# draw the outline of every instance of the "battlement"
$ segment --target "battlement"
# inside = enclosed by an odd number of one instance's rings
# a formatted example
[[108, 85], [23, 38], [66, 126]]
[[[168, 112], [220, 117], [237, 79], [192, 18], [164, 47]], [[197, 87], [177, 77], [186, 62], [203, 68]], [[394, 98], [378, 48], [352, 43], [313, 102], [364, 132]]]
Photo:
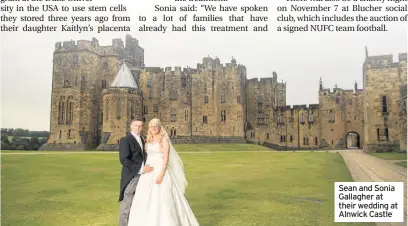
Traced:
[[363, 92], [363, 89], [350, 89], [332, 88], [333, 89], [327, 88], [325, 88], [319, 91], [319, 95], [343, 95], [354, 94]]
[[407, 53], [399, 53], [398, 56], [399, 62], [406, 61], [407, 61]]
[[407, 53], [399, 53], [398, 56], [398, 61], [394, 62], [394, 56], [391, 54], [384, 55], [370, 56], [367, 55], [365, 60], [365, 64], [371, 68], [373, 69], [377, 69], [393, 67], [399, 67], [402, 62], [407, 61]]
[[174, 74], [178, 74], [176, 73], [183, 74], [193, 74], [197, 72], [197, 69], [186, 67], [183, 68], [179, 66], [172, 67], [168, 66], [170, 67], [163, 67], [165, 68], [157, 67], [146, 67], [142, 70], [145, 72], [157, 73]]
[[103, 46], [99, 45], [99, 40], [93, 37], [91, 41], [89, 40], [84, 40], [56, 42], [55, 45], [54, 53], [64, 52], [81, 51], [86, 51], [94, 53], [101, 56], [117, 56], [123, 58], [125, 57], [125, 50], [131, 48], [135, 48], [143, 50], [138, 44], [137, 39], [133, 38], [129, 35], [126, 35], [126, 48], [124, 42], [120, 38], [112, 39], [112, 44], [109, 46]]
[[193, 68], [187, 67], [183, 67], [183, 68], [179, 66], [172, 67], [168, 66], [170, 67], [166, 67], [162, 70], [167, 74], [192, 74], [197, 72], [197, 70]]
[[225, 69], [234, 68], [239, 70], [242, 72], [246, 72], [246, 68], [245, 66], [241, 64], [237, 64], [237, 62], [235, 58], [231, 58], [233, 59], [228, 63], [224, 63], [223, 65], [218, 57], [214, 58], [213, 58], [209, 56], [208, 57], [204, 57], [202, 60], [202, 63], [198, 63], [197, 66], [197, 70], [214, 69], [221, 68]]
[[260, 78], [260, 81], [259, 81], [261, 85], [264, 84], [272, 84], [273, 82], [273, 78], [271, 77], [268, 77], [264, 78]]
[[286, 111], [303, 110], [307, 111], [312, 110], [318, 110], [320, 105], [318, 104], [312, 104], [306, 105], [307, 104], [303, 105], [293, 105], [279, 106], [275, 109], [282, 111]]
[[285, 90], [286, 88], [286, 83], [278, 83], [277, 80], [277, 76], [276, 72], [273, 72], [273, 76], [272, 77], [254, 78], [248, 79], [247, 82], [249, 86], [261, 87], [264, 86], [271, 86], [274, 84], [276, 84], [279, 90]]
[[123, 57], [124, 53], [124, 48], [122, 48], [118, 46], [101, 46], [99, 45], [99, 41], [93, 37], [92, 41], [86, 40], [69, 41], [57, 42], [55, 44], [55, 48], [54, 53], [64, 52], [79, 51], [85, 51], [92, 52], [98, 55], [102, 56], [106, 56], [111, 55]]
[[165, 71], [161, 68], [159, 67], [146, 67], [143, 69], [144, 72], [157, 73], [155, 74], [162, 73]]
[[[280, 83], [277, 83], [278, 88], [283, 89], [287, 88], [286, 87], [286, 83], [282, 83], [284, 82]], [[272, 77], [272, 79], [273, 79], [273, 78]]]

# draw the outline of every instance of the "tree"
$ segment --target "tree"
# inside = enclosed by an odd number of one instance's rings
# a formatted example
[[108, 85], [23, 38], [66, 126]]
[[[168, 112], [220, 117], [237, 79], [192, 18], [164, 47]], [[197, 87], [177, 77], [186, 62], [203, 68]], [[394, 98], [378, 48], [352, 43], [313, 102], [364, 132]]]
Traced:
[[10, 144], [10, 142], [7, 134], [3, 133], [1, 135], [1, 143], [4, 144], [2, 143], [9, 144]]

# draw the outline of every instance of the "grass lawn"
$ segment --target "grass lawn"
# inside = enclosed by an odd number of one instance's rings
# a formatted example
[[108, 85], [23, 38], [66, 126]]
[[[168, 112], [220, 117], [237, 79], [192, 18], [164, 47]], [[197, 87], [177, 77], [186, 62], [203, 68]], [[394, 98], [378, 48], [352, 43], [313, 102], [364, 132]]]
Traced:
[[407, 161], [399, 161], [401, 162], [397, 162], [396, 164], [401, 166], [405, 168], [407, 168]]
[[[186, 175], [189, 183], [186, 196], [201, 226], [235, 225], [239, 226], [260, 225], [297, 225], [301, 226], [308, 225], [343, 225], [334, 221], [334, 181], [353, 181], [340, 155], [336, 153], [318, 152], [259, 152], [255, 150], [271, 150], [255, 145], [217, 145], [177, 145], [178, 151], [197, 151], [197, 153], [179, 153], [185, 164]], [[14, 155], [1, 154], [2, 162], [2, 225], [67, 225], [117, 225], [119, 205], [117, 201], [119, 189], [120, 167], [117, 153], [96, 154], [89, 152], [84, 154]], [[241, 150], [254, 152], [242, 152], [198, 153], [198, 151], [216, 151], [219, 150]], [[344, 225], [375, 225], [370, 223], [344, 223]]]
[[371, 155], [382, 159], [389, 160], [407, 160], [407, 153], [388, 152], [387, 152], [383, 152], [385, 153], [368, 153]]

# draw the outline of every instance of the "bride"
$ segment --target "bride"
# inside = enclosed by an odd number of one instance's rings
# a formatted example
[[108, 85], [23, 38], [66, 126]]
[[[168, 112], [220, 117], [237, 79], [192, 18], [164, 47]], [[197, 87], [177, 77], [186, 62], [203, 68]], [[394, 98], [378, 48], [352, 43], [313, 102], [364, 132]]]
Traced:
[[151, 165], [154, 169], [152, 172], [141, 175], [136, 188], [135, 194], [130, 211], [128, 226], [197, 226], [199, 225], [184, 195], [185, 190], [187, 183], [185, 176], [183, 163], [172, 145], [168, 134], [163, 127], [159, 119], [155, 118], [149, 122], [149, 127], [145, 150], [148, 154], [146, 165]]

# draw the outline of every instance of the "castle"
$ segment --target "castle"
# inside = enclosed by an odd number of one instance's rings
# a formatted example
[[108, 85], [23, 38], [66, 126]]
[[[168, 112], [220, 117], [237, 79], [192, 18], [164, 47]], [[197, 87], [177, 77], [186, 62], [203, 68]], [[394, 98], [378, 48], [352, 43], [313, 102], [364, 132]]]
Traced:
[[50, 133], [49, 141], [39, 149], [46, 150], [82, 150], [94, 148], [101, 150], [117, 150], [119, 139], [129, 131], [130, 120], [141, 117], [146, 123], [143, 131], [147, 131], [149, 121], [156, 116], [163, 122], [174, 143], [255, 143], [281, 150], [296, 149], [328, 149], [361, 148], [368, 151], [406, 150], [406, 111], [407, 53], [399, 54], [399, 61], [394, 63], [392, 55], [369, 56], [366, 48], [366, 58], [363, 64], [363, 89], [359, 89], [356, 83], [353, 90], [344, 90], [336, 87], [332, 90], [323, 87], [322, 79], [318, 87], [319, 104], [286, 106], [286, 83], [279, 83], [275, 71], [271, 77], [247, 79], [246, 68], [233, 58], [230, 63], [222, 64], [218, 58], [205, 57], [195, 68], [168, 67], [164, 68], [146, 67], [144, 61], [144, 49], [139, 46], [138, 40], [127, 35], [124, 44], [121, 39], [114, 39], [111, 46], [100, 46], [97, 39], [64, 42], [55, 44], [53, 64]]

